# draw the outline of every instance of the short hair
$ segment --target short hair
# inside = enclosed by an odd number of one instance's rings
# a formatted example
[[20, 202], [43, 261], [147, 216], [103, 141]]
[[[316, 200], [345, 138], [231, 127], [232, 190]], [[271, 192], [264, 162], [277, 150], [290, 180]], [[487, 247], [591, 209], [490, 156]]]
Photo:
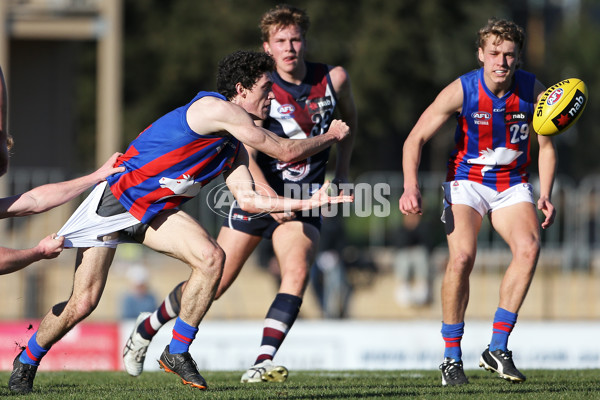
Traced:
[[261, 19], [259, 26], [261, 30], [261, 35], [263, 42], [267, 42], [269, 39], [271, 28], [274, 27], [283, 28], [292, 25], [296, 25], [300, 28], [302, 36], [304, 39], [310, 25], [310, 21], [307, 13], [303, 10], [293, 6], [285, 4], [280, 4], [266, 12]]
[[513, 42], [519, 47], [519, 54], [523, 49], [525, 38], [525, 32], [522, 27], [511, 21], [503, 19], [490, 18], [485, 26], [481, 28], [478, 32], [477, 47], [483, 49], [487, 39], [492, 35], [504, 40], [508, 40]]
[[263, 52], [247, 51], [239, 50], [223, 58], [218, 64], [217, 83], [217, 91], [223, 95], [229, 100], [233, 99], [237, 93], [235, 85], [239, 82], [245, 89], [251, 89], [263, 74], [273, 71], [275, 67], [275, 63], [271, 56]]

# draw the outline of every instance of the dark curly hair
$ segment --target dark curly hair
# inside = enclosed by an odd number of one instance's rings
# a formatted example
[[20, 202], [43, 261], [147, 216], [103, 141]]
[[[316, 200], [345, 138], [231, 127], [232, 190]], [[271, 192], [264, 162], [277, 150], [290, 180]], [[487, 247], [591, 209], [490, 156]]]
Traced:
[[238, 82], [245, 88], [250, 89], [253, 87], [263, 74], [274, 70], [275, 63], [271, 56], [263, 52], [247, 51], [237, 51], [222, 59], [218, 64], [217, 83], [217, 91], [223, 95], [230, 101], [237, 93], [235, 86]]

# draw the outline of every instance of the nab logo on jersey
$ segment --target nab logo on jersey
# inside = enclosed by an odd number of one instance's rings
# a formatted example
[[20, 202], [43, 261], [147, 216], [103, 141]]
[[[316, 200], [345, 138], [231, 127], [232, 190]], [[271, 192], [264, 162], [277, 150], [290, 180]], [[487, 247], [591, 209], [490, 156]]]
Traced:
[[293, 118], [293, 114], [295, 110], [295, 107], [291, 104], [284, 104], [279, 106], [277, 110], [279, 114], [280, 114], [282, 118]]
[[489, 125], [489, 121], [491, 118], [491, 114], [487, 112], [481, 111], [477, 111], [470, 114], [473, 119], [475, 124], [478, 125]]
[[312, 115], [318, 113], [322, 114], [324, 112], [333, 108], [333, 103], [329, 95], [321, 98], [307, 99], [306, 103], [307, 111]]
[[523, 112], [509, 112], [505, 114], [505, 122], [506, 124], [510, 124], [518, 122], [526, 122], [527, 120], [527, 115]]

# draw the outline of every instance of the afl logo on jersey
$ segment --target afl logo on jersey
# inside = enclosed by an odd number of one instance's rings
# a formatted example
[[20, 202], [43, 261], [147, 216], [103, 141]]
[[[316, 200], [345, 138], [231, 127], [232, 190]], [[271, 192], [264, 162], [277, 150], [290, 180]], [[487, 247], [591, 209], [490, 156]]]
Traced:
[[489, 121], [491, 118], [491, 114], [487, 112], [481, 111], [476, 111], [471, 114], [471, 116], [473, 119], [475, 124], [480, 125], [489, 125]]
[[562, 96], [564, 92], [565, 91], [561, 88], [557, 88], [549, 95], [547, 100], [546, 102], [548, 106], [551, 106], [558, 102]]
[[295, 110], [295, 107], [291, 104], [283, 104], [278, 107], [277, 112], [280, 114], [281, 118], [293, 118], [293, 114]]

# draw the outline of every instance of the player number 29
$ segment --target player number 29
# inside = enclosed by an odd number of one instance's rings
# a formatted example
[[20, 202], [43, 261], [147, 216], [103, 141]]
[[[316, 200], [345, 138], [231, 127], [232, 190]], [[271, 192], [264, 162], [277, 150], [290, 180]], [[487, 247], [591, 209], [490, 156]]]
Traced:
[[529, 125], [527, 124], [516, 124], [510, 126], [511, 139], [511, 143], [517, 143], [522, 140], [526, 140], [528, 138], [529, 134]]

